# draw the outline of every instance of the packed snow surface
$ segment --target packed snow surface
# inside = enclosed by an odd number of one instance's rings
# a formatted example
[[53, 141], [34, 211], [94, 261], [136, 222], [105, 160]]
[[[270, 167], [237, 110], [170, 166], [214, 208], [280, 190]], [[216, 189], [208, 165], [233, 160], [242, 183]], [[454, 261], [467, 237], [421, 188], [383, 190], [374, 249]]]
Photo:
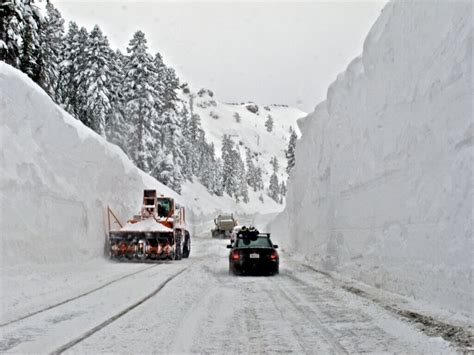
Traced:
[[147, 218], [147, 219], [133, 223], [128, 223], [123, 226], [120, 230], [121, 231], [136, 231], [157, 232], [162, 232], [164, 233], [169, 232], [173, 232], [173, 230], [156, 221], [154, 218]]
[[[410, 324], [401, 320], [381, 307], [335, 286], [332, 280], [282, 255], [279, 275], [268, 277], [249, 276], [235, 277], [228, 274], [228, 241], [196, 238], [190, 258], [174, 262], [149, 264], [137, 263], [107, 263], [101, 266], [100, 274], [92, 268], [56, 274], [54, 280], [30, 280], [29, 285], [17, 279], [19, 289], [27, 294], [42, 296], [26, 298], [16, 306], [6, 308], [0, 320], [0, 352], [23, 353], [55, 353], [66, 344], [74, 344], [65, 354], [131, 353], [136, 354], [204, 354], [294, 353], [299, 354], [400, 354], [455, 354], [449, 343], [438, 337], [428, 337]], [[158, 292], [137, 307], [124, 314], [127, 308], [154, 292], [158, 287]], [[163, 281], [172, 278], [163, 288]], [[27, 313], [32, 316], [20, 320]], [[45, 310], [32, 315], [38, 309]]]
[[472, 1], [441, 1], [417, 2], [399, 1], [389, 3], [367, 36], [362, 56], [354, 60], [329, 88], [326, 100], [317, 106], [314, 112], [299, 122], [303, 134], [296, 147], [296, 166], [291, 176], [286, 208], [271, 226], [276, 238], [284, 238], [287, 244], [308, 257], [322, 269], [365, 282], [375, 287], [395, 292], [445, 310], [451, 315], [473, 319], [474, 292], [472, 279], [474, 258], [472, 169], [473, 165]]

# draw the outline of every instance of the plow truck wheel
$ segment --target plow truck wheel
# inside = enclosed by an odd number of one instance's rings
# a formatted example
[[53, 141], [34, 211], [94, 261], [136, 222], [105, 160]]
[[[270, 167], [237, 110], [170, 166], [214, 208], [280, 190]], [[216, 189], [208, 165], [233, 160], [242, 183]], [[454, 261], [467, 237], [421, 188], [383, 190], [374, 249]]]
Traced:
[[175, 260], [181, 260], [182, 258], [182, 237], [180, 234], [176, 236], [175, 254]]
[[188, 258], [190, 254], [191, 248], [191, 240], [190, 235], [188, 231], [185, 231], [185, 237], [183, 251], [183, 258]]

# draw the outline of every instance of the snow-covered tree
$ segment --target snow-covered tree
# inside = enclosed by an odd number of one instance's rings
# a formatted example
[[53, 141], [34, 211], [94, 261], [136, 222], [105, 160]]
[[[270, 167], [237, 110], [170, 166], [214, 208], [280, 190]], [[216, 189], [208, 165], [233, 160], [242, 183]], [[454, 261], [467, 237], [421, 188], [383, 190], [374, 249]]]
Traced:
[[280, 201], [280, 187], [279, 183], [278, 178], [275, 172], [271, 175], [270, 180], [270, 182], [268, 192], [269, 197], [270, 197], [275, 201], [279, 203]]
[[149, 171], [149, 163], [156, 151], [150, 146], [157, 145], [154, 141], [153, 136], [157, 128], [157, 114], [154, 100], [157, 95], [154, 85], [153, 78], [154, 66], [153, 59], [147, 52], [147, 48], [145, 34], [138, 30], [133, 36], [127, 49], [129, 55], [124, 67], [124, 75], [123, 91], [125, 103], [125, 111], [130, 123], [131, 130], [127, 144], [127, 152], [138, 167], [145, 171]]
[[61, 82], [60, 80], [57, 94], [61, 103], [68, 112], [89, 127], [92, 125], [88, 120], [87, 111], [85, 108], [87, 97], [86, 93], [81, 88], [83, 78], [82, 74], [86, 65], [86, 50], [88, 45], [89, 37], [87, 30], [83, 27], [79, 29], [76, 23], [72, 22], [69, 25], [68, 31], [64, 39], [64, 49], [63, 60], [60, 66], [60, 72]]
[[119, 50], [111, 53], [111, 62], [109, 63], [110, 75], [111, 75], [109, 84], [110, 102], [111, 107], [107, 116], [106, 123], [106, 136], [108, 140], [120, 146], [125, 152], [126, 150], [127, 136], [130, 130], [130, 125], [125, 113], [124, 96], [122, 92], [122, 88], [124, 77], [124, 73], [123, 68], [125, 64], [126, 58]]
[[199, 148], [202, 142], [201, 138], [203, 137], [204, 132], [201, 126], [200, 116], [197, 114], [192, 114], [189, 123], [188, 130], [189, 137], [188, 135], [188, 140], [191, 146], [192, 152], [192, 157], [191, 164], [192, 170], [194, 175], [198, 176], [201, 164], [200, 161], [201, 161], [200, 150]]
[[75, 115], [75, 113], [68, 109], [67, 105], [74, 92], [72, 85], [72, 81], [75, 75], [73, 62], [76, 58], [77, 50], [78, 46], [77, 42], [79, 31], [79, 27], [75, 22], [71, 21], [68, 25], [68, 30], [63, 39], [63, 47], [62, 60], [59, 66], [59, 77], [56, 96], [61, 104], [68, 110], [70, 114]]
[[177, 192], [181, 194], [181, 187], [182, 177], [180, 173], [179, 169], [176, 169], [176, 165], [174, 164], [172, 154], [170, 153], [161, 158], [158, 164], [154, 175], [158, 180], [172, 189]]
[[23, 72], [27, 74], [31, 78], [33, 78], [35, 71], [36, 73], [37, 62], [36, 58], [38, 42], [38, 34], [36, 26], [37, 26], [36, 22], [33, 19], [33, 17], [29, 17], [25, 22], [23, 31], [21, 53], [20, 64], [19, 69]]
[[256, 168], [253, 161], [252, 156], [251, 150], [247, 148], [246, 151], [246, 161], [247, 171], [246, 178], [247, 184], [251, 187], [256, 191], [255, 182], [255, 174]]
[[270, 163], [272, 167], [274, 173], [278, 173], [279, 167], [278, 158], [277, 160], [276, 156], [275, 156], [270, 159]]
[[179, 117], [174, 111], [168, 110], [163, 113], [160, 119], [161, 127], [160, 126], [161, 140], [161, 150], [171, 153], [176, 170], [181, 174], [181, 168], [185, 163], [185, 156], [182, 150], [183, 142], [184, 139], [182, 131], [181, 124]]
[[215, 162], [212, 170], [213, 174], [212, 183], [211, 188], [213, 193], [214, 193], [218, 196], [223, 196], [224, 191], [223, 186], [223, 166], [222, 161], [219, 157]]
[[290, 136], [289, 144], [288, 145], [288, 149], [284, 152], [286, 153], [287, 163], [286, 171], [289, 175], [291, 171], [295, 164], [295, 152], [297, 136], [295, 131], [293, 130]]
[[48, 1], [46, 8], [47, 13], [45, 20], [40, 27], [39, 35], [40, 45], [38, 49], [37, 70], [34, 74], [34, 79], [54, 100], [58, 101], [56, 96], [59, 74], [59, 66], [62, 61], [64, 26], [64, 21], [59, 11]]
[[271, 158], [270, 162], [271, 166], [272, 164], [273, 172], [270, 178], [270, 182], [268, 191], [268, 195], [276, 202], [280, 202], [280, 186], [277, 175], [279, 167], [278, 161], [276, 157], [275, 156]]
[[265, 125], [266, 129], [268, 132], [272, 132], [273, 128], [273, 119], [271, 115], [268, 115], [268, 119], [265, 121]]
[[248, 186], [246, 179], [246, 173], [245, 166], [238, 149], [233, 151], [235, 164], [236, 168], [235, 169], [236, 179], [237, 177], [238, 188], [235, 197], [236, 201], [240, 201], [241, 197], [244, 203], [249, 203]]
[[25, 10], [23, 5], [23, 1], [17, 0], [10, 1], [2, 1], [0, 4], [0, 60], [4, 61], [9, 64], [15, 67], [20, 67], [20, 54], [22, 51], [22, 44], [24, 40], [22, 37], [22, 33], [25, 23], [24, 14]]
[[183, 137], [182, 147], [182, 151], [184, 156], [184, 162], [182, 168], [183, 179], [187, 180], [192, 181], [193, 175], [193, 169], [192, 165], [194, 157], [193, 145], [190, 139], [190, 133], [189, 129], [190, 119], [190, 113], [186, 105], [183, 105], [179, 112], [181, 119], [181, 126]]
[[283, 196], [285, 196], [287, 191], [287, 187], [284, 181], [282, 181], [280, 185], [280, 192], [281, 196], [285, 197]]
[[263, 189], [262, 171], [258, 164], [255, 164], [254, 161], [252, 152], [247, 147], [246, 154], [246, 163], [247, 167], [246, 174], [246, 180], [248, 185], [255, 191]]
[[85, 107], [91, 128], [99, 134], [105, 137], [106, 127], [106, 118], [111, 108], [111, 94], [109, 89], [112, 76], [110, 71], [110, 67], [112, 63], [112, 52], [109, 46], [107, 38], [102, 33], [99, 27], [96, 24], [90, 34], [88, 44], [85, 50], [85, 64], [81, 73], [81, 80], [80, 87], [86, 95]]
[[263, 175], [263, 171], [261, 167], [257, 165], [256, 164], [255, 179], [255, 183], [256, 189], [257, 191], [265, 189], [264, 188]]
[[166, 67], [162, 59], [161, 54], [157, 52], [153, 59], [153, 77], [154, 75], [153, 83], [155, 91], [155, 109], [159, 116], [168, 109], [165, 100], [166, 82], [165, 84], [166, 76]]
[[215, 151], [213, 143], [209, 144], [205, 141], [205, 136], [203, 131], [199, 144], [196, 148], [199, 157], [198, 161], [199, 165], [199, 169], [197, 175], [199, 177], [199, 181], [211, 192], [215, 189], [213, 185], [215, 180]]
[[235, 160], [234, 148], [234, 144], [232, 140], [229, 135], [224, 135], [222, 143], [222, 152], [223, 174], [222, 182], [223, 186], [223, 189], [228, 195], [232, 197], [236, 195], [239, 187], [237, 178], [234, 170], [236, 165]]
[[165, 85], [164, 96], [165, 110], [176, 110], [177, 94], [179, 87], [179, 80], [174, 69], [170, 67], [166, 67], [164, 74], [164, 83]]

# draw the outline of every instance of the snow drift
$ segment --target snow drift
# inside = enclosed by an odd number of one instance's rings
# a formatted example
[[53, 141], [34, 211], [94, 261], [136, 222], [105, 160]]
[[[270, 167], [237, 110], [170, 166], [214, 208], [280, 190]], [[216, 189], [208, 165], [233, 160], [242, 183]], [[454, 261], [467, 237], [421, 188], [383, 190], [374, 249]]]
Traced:
[[286, 243], [312, 259], [320, 268], [407, 296], [457, 314], [472, 317], [473, 288], [472, 181], [473, 147], [472, 86], [472, 1], [445, 2], [441, 1], [419, 2], [400, 1], [388, 3], [365, 40], [362, 56], [354, 60], [329, 88], [326, 101], [318, 105], [314, 112], [299, 122], [303, 135], [297, 145], [296, 166], [291, 176], [286, 209], [272, 225], [276, 240], [287, 238]]
[[62, 110], [35, 84], [24, 74], [0, 61], [0, 140], [2, 148], [0, 152], [0, 196], [1, 266], [6, 267], [30, 261], [35, 264], [82, 260], [103, 255], [104, 242], [107, 231], [106, 208], [109, 204], [123, 222], [140, 209], [141, 198], [144, 188], [155, 188], [161, 193], [177, 197], [175, 193], [135, 167], [122, 151], [114, 145], [107, 143], [104, 139]]

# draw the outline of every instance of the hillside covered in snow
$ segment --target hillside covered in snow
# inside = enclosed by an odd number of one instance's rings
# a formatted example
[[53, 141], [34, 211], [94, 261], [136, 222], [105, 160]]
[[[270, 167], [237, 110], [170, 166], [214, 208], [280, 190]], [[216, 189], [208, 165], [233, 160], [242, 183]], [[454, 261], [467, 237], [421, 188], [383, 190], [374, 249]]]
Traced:
[[326, 101], [319, 104], [313, 113], [299, 121], [302, 138], [297, 142], [295, 170], [291, 174], [286, 209], [271, 226], [276, 238], [285, 239], [288, 246], [305, 255], [321, 269], [423, 302], [452, 316], [459, 315], [472, 319], [474, 242], [472, 232], [473, 208], [472, 169], [473, 165], [472, 16], [472, 1], [445, 2], [441, 1], [419, 2], [393, 1], [388, 4], [366, 38], [362, 55], [354, 60], [329, 88]]
[[[278, 170], [277, 175], [279, 183], [286, 183], [288, 176], [286, 171], [287, 163], [286, 151], [292, 130], [296, 131], [298, 135], [297, 119], [304, 117], [306, 113], [296, 108], [276, 104], [262, 105], [253, 102], [231, 103], [223, 103], [217, 100], [213, 92], [209, 89], [191, 90], [187, 90], [179, 96], [183, 103], [194, 114], [198, 115], [207, 140], [214, 146], [217, 158], [222, 155], [222, 145], [224, 135], [228, 135], [238, 150], [248, 169], [248, 153], [252, 157], [253, 163], [262, 170], [262, 180], [266, 190], [270, 184], [270, 178], [273, 172], [271, 161], [274, 156], [278, 162]], [[249, 187], [250, 195], [262, 196], [266, 202], [268, 197], [266, 191], [260, 191], [258, 194], [253, 193]], [[266, 206], [260, 206], [266, 211]]]

